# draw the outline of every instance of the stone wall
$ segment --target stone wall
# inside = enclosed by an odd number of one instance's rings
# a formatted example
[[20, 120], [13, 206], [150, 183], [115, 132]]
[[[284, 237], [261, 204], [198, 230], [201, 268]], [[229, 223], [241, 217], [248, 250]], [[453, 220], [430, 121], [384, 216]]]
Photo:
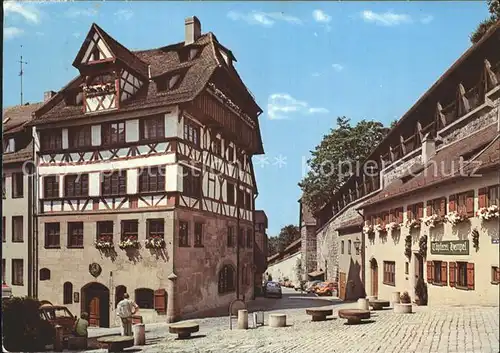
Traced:
[[[228, 307], [231, 301], [236, 299], [236, 292], [218, 294], [218, 280], [219, 272], [223, 265], [232, 265], [236, 271], [236, 246], [227, 248], [227, 232], [228, 226], [234, 227], [236, 237], [237, 223], [235, 219], [221, 216], [215, 216], [192, 210], [175, 209], [175, 234], [178, 234], [178, 220], [188, 221], [190, 226], [189, 233], [192, 240], [194, 236], [194, 222], [200, 222], [204, 224], [203, 229], [204, 240], [203, 247], [178, 247], [174, 241], [174, 271], [177, 276], [175, 294], [176, 313], [178, 317], [195, 312], [201, 312], [222, 307]], [[240, 227], [245, 230], [245, 244], [240, 247], [240, 298], [244, 296], [246, 300], [252, 299], [254, 279], [252, 268], [253, 262], [253, 248], [246, 246], [247, 229], [253, 230], [253, 225], [249, 222], [240, 221]], [[246, 282], [241, 274], [246, 270]]]
[[299, 251], [289, 256], [278, 262], [272, 264], [268, 266], [267, 273], [272, 276], [273, 281], [284, 281], [286, 278], [294, 284], [299, 284], [300, 279], [297, 275], [297, 265], [300, 260], [301, 262], [301, 252]]
[[303, 224], [300, 229], [301, 233], [301, 255], [303, 271], [304, 274], [310, 273], [316, 269], [317, 261], [317, 239], [315, 231], [315, 226], [307, 225]]
[[421, 148], [416, 149], [418, 150], [413, 151], [402, 159], [396, 161], [385, 170], [383, 172], [383, 185], [388, 185], [392, 181], [400, 177], [409, 172], [410, 168], [414, 165], [422, 162]]

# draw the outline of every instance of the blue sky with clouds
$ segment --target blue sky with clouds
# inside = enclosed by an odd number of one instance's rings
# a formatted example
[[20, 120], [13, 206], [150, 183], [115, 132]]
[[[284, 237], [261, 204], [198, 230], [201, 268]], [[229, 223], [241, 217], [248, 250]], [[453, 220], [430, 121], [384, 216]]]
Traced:
[[301, 194], [297, 184], [304, 174], [309, 153], [334, 126], [337, 116], [345, 115], [355, 122], [363, 118], [389, 122], [400, 117], [470, 45], [468, 36], [488, 14], [485, 2], [268, 2], [91, 2], [21, 3], [4, 1], [4, 55], [3, 106], [20, 104], [19, 56], [22, 52], [26, 64], [24, 80], [24, 102], [42, 101], [44, 90], [58, 90], [79, 73], [71, 65], [92, 23], [96, 22], [113, 37], [130, 49], [145, 49], [163, 46], [184, 40], [184, 17], [195, 15], [201, 20], [203, 32], [212, 31], [221, 43], [233, 51], [238, 61], [235, 66], [265, 112], [260, 117], [265, 156], [254, 158], [259, 194], [257, 206], [267, 212], [269, 220], [269, 234], [274, 235], [286, 224], [298, 222], [298, 199]]

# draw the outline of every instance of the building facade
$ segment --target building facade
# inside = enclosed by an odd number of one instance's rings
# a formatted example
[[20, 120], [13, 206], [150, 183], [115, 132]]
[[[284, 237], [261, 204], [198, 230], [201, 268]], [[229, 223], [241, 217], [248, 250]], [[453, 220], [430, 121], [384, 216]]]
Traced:
[[263, 210], [255, 210], [255, 234], [254, 257], [255, 272], [254, 279], [254, 294], [256, 295], [261, 294], [261, 290], [265, 272], [267, 271], [268, 239], [267, 235], [268, 221], [267, 216]]
[[[500, 26], [497, 26], [478, 43], [469, 49], [406, 114], [386, 139], [392, 140], [387, 156], [389, 166], [382, 171], [383, 191], [362, 205], [366, 220], [366, 281], [369, 294], [389, 299], [392, 291], [405, 291], [420, 301], [420, 296], [426, 297], [428, 304], [477, 305], [499, 305], [499, 223], [498, 210], [500, 194], [500, 122], [499, 118], [500, 90]], [[426, 283], [427, 295], [421, 295], [422, 283]], [[395, 142], [400, 135], [402, 143]]]
[[35, 266], [34, 209], [35, 186], [33, 157], [34, 147], [32, 141], [31, 129], [26, 127], [26, 123], [30, 121], [32, 112], [41, 106], [41, 103], [29, 104], [10, 107], [3, 110], [3, 176], [2, 180], [3, 190], [2, 225], [2, 281], [12, 288], [12, 294], [16, 296], [33, 296], [36, 278], [34, 271]]
[[199, 313], [227, 305], [237, 297], [251, 298], [253, 294], [255, 229], [254, 208], [257, 192], [251, 156], [263, 153], [258, 116], [262, 112], [236, 72], [233, 53], [219, 43], [213, 33], [202, 34], [199, 19], [192, 17], [185, 20], [185, 38], [183, 42], [152, 50], [129, 51], [94, 23], [73, 64], [81, 73], [37, 111], [32, 124], [36, 132], [37, 169], [39, 185], [38, 246], [39, 299], [66, 305], [74, 312], [89, 311], [91, 326], [116, 326], [115, 306], [126, 291], [136, 300], [145, 322], [160, 320], [174, 321], [188, 314]]

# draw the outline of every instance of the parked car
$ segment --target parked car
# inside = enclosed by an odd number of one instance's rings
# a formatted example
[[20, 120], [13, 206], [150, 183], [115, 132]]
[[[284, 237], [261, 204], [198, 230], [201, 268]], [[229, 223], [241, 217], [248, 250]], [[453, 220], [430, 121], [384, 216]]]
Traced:
[[310, 282], [309, 282], [306, 288], [306, 291], [309, 293], [314, 293], [317, 285], [322, 282], [319, 280], [315, 280]]
[[39, 310], [41, 318], [46, 321], [50, 323], [52, 327], [59, 325], [63, 327], [63, 340], [66, 341], [68, 337], [72, 335], [73, 329], [77, 318], [71, 313], [67, 307], [58, 305], [46, 304], [41, 305]]
[[331, 282], [322, 282], [324, 283], [321, 283], [316, 287], [315, 291], [318, 296], [332, 296], [333, 292], [337, 289], [336, 284], [337, 283]]
[[265, 297], [273, 297], [282, 298], [282, 290], [281, 286], [278, 282], [274, 282], [270, 281], [266, 283], [265, 292]]

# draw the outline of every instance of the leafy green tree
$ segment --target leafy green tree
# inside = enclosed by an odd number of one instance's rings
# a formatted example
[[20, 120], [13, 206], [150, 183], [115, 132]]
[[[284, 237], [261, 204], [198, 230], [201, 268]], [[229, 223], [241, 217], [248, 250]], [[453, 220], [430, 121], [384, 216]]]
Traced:
[[268, 240], [268, 256], [271, 256], [279, 252], [279, 237], [275, 236], [271, 236]]
[[288, 246], [295, 241], [300, 238], [300, 231], [298, 227], [294, 225], [290, 224], [282, 228], [278, 236], [279, 240], [279, 243], [280, 251], [282, 251]]
[[488, 7], [490, 15], [489, 17], [481, 22], [473, 33], [471, 34], [470, 39], [473, 44], [477, 43], [486, 33], [488, 30], [500, 20], [500, 0], [487, 0]]
[[379, 122], [362, 120], [354, 126], [350, 125], [350, 120], [344, 116], [337, 118], [337, 127], [332, 129], [329, 134], [324, 136], [320, 144], [311, 152], [312, 158], [307, 161], [310, 170], [299, 184], [303, 193], [302, 200], [315, 214], [325, 204], [331, 201], [333, 195], [357, 169], [357, 162], [361, 164], [386, 135], [389, 129]]

